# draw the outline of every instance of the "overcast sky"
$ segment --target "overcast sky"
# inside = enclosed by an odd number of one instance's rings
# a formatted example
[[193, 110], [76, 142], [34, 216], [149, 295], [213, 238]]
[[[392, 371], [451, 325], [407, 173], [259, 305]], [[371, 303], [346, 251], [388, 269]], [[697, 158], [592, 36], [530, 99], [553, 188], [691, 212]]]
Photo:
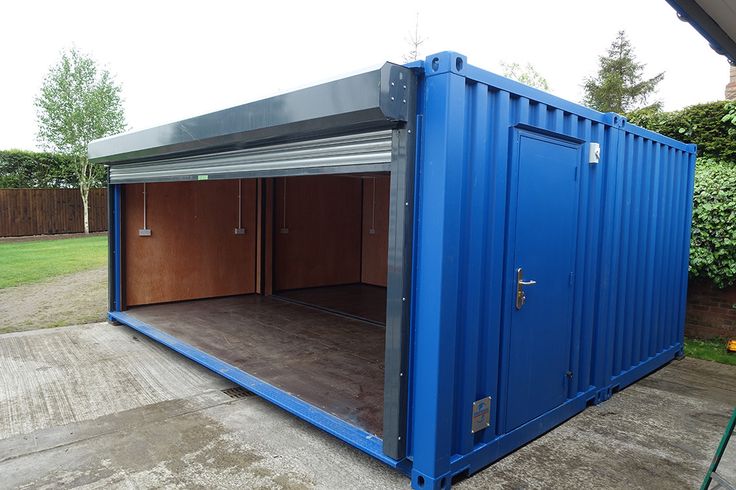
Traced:
[[58, 59], [60, 50], [74, 45], [108, 68], [122, 87], [129, 129], [141, 129], [228, 107], [378, 66], [385, 61], [400, 62], [409, 48], [407, 39], [419, 11], [420, 35], [426, 39], [421, 49], [422, 58], [437, 51], [452, 50], [466, 55], [469, 63], [499, 73], [501, 62], [531, 63], [548, 79], [551, 93], [578, 102], [582, 97], [581, 80], [597, 71], [597, 57], [605, 52], [619, 29], [625, 29], [648, 76], [665, 71], [657, 96], [668, 110], [696, 103], [722, 99], [729, 66], [691, 26], [678, 20], [672, 8], [664, 0], [570, 1], [527, 0], [466, 2], [458, 0], [440, 2], [390, 1], [349, 2], [219, 1], [47, 1], [23, 0], [0, 3], [0, 59], [3, 69], [0, 78], [0, 149], [34, 149], [36, 128], [33, 100], [49, 67]]

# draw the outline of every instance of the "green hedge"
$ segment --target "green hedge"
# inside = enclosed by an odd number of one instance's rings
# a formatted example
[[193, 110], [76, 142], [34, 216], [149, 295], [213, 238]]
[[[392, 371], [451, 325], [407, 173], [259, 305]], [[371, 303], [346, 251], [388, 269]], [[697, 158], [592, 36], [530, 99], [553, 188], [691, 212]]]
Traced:
[[664, 112], [655, 107], [647, 107], [627, 114], [628, 121], [681, 141], [696, 144], [698, 148], [698, 157], [696, 165], [690, 261], [690, 277], [708, 279], [721, 288], [736, 284], [736, 103], [720, 101], [687, 107], [679, 111]]
[[690, 260], [689, 268], [691, 277], [708, 278], [717, 286], [723, 288], [736, 283], [736, 165], [730, 162], [725, 162], [704, 158], [697, 160], [696, 165]]
[[655, 107], [648, 107], [630, 112], [627, 116], [628, 120], [633, 123], [681, 141], [688, 143], [695, 143], [698, 147], [698, 156], [715, 159], [723, 161], [736, 162], [736, 125], [733, 121], [735, 113], [733, 103], [725, 101], [715, 102], [695, 105], [687, 107], [679, 111], [669, 112], [664, 112]]
[[0, 188], [53, 188], [76, 187], [79, 183], [73, 171], [71, 159], [64, 155], [50, 153], [15, 150], [0, 151]]

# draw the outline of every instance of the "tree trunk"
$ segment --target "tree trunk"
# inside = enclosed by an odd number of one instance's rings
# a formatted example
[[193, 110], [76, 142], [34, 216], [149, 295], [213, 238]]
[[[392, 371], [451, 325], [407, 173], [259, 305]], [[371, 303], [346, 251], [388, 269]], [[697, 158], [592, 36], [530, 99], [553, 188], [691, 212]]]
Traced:
[[90, 234], [89, 225], [89, 188], [85, 186], [80, 186], [80, 191], [82, 199], [83, 204], [84, 234]]

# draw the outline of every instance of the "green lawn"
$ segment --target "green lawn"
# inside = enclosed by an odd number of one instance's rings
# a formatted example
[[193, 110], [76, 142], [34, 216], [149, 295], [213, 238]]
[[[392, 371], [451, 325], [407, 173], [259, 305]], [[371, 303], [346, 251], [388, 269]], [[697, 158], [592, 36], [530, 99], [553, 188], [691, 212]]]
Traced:
[[725, 350], [726, 341], [722, 339], [705, 340], [685, 338], [685, 356], [690, 357], [723, 363], [725, 364], [736, 365], [736, 353], [729, 353]]
[[[38, 240], [25, 242], [0, 242], [0, 289], [41, 281], [48, 278], [101, 267], [107, 263], [107, 238], [104, 234], [88, 237]], [[736, 365], [736, 353], [732, 354], [725, 351], [725, 339], [703, 340], [685, 338], [685, 356], [728, 364]]]
[[56, 239], [48, 239], [24, 242], [0, 242], [0, 289], [41, 281], [47, 278], [105, 266], [107, 262], [107, 236], [102, 235], [88, 237]]

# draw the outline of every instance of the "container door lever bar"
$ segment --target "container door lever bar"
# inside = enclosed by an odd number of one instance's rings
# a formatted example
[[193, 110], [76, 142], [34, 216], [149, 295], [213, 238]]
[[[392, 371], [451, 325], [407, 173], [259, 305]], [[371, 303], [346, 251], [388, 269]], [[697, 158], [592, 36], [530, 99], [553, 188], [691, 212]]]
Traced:
[[517, 310], [520, 310], [523, 306], [525, 302], [526, 298], [523, 288], [525, 286], [532, 286], [538, 283], [534, 280], [523, 280], [523, 271], [520, 266], [517, 270], [517, 280], [516, 303], [515, 305]]

